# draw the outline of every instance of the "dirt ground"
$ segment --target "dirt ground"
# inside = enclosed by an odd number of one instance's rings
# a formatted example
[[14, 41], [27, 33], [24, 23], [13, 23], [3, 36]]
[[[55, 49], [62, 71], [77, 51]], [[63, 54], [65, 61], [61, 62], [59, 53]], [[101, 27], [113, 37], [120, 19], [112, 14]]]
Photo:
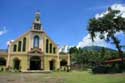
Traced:
[[20, 73], [14, 74], [10, 73], [12, 74], [6, 74], [0, 75], [0, 83], [64, 83], [63, 80], [63, 78], [57, 77], [59, 76], [55, 77], [54, 77], [49, 74], [34, 73]]

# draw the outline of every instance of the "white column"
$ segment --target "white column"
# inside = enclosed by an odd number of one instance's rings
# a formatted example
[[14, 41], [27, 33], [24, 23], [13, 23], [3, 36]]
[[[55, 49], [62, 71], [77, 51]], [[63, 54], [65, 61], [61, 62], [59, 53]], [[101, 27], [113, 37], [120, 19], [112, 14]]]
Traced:
[[68, 54], [68, 67], [70, 64], [70, 54]]
[[9, 41], [8, 44], [8, 54], [7, 61], [6, 68], [9, 68], [10, 67], [9, 62], [10, 64], [10, 50], [12, 41]]

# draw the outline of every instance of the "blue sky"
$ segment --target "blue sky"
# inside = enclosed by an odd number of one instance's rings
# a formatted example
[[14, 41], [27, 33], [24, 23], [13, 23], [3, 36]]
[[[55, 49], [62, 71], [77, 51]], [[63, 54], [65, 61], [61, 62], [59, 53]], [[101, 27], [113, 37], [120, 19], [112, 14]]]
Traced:
[[98, 13], [104, 12], [110, 6], [114, 4], [125, 4], [125, 1], [123, 0], [0, 0], [0, 31], [4, 30], [4, 26], [5, 28], [5, 34], [4, 32], [1, 36], [0, 34], [0, 48], [7, 48], [6, 42], [10, 40], [14, 40], [21, 35], [31, 29], [32, 23], [34, 19], [34, 15], [37, 10], [39, 10], [41, 13], [41, 17], [42, 23], [46, 32], [55, 42], [61, 46], [66, 45], [70, 45], [70, 46], [74, 45], [78, 45], [78, 44], [88, 33], [86, 27], [87, 29], [88, 24], [88, 20], [93, 17]]

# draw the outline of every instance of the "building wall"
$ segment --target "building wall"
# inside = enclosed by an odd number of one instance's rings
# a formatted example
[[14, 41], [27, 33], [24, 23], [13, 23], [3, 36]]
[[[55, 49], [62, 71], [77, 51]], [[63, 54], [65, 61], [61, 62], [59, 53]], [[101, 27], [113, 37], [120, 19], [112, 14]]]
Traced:
[[[55, 62], [55, 70], [58, 69], [59, 69], [59, 62], [58, 58], [59, 60], [58, 56], [59, 56], [57, 51], [58, 51], [57, 45], [47, 36], [48, 35], [43, 32], [37, 32], [31, 31], [29, 32], [28, 32], [22, 36], [18, 38], [11, 44], [10, 49], [10, 60], [9, 65], [13, 68], [14, 63], [13, 62], [14, 58], [17, 58], [21, 60], [20, 67], [21, 65], [21, 70], [23, 71], [28, 69], [29, 67], [29, 60], [28, 56], [29, 57], [28, 53], [31, 49], [32, 47], [33, 49], [33, 38], [36, 34], [37, 35], [40, 37], [40, 50], [41, 48], [43, 53], [44, 59], [44, 63], [43, 61], [44, 69], [44, 70], [48, 70], [51, 68], [49, 68], [50, 66], [49, 61], [54, 60]], [[22, 51], [23, 46], [22, 48], [21, 46], [21, 50], [19, 53], [18, 48], [18, 42], [21, 41], [23, 45], [23, 40], [24, 36], [26, 39], [26, 51]], [[49, 41], [48, 54], [46, 51], [46, 39], [50, 40]], [[17, 50], [15, 53], [13, 50], [15, 43], [17, 46]], [[52, 53], [50, 53], [50, 44], [52, 44]], [[55, 48], [55, 53], [53, 52], [53, 48]]]
[[10, 61], [10, 65], [12, 68], [13, 70], [14, 64], [14, 59], [17, 58], [21, 61], [20, 62], [21, 71], [24, 71], [28, 69], [29, 68], [28, 61], [28, 57], [26, 55], [20, 54], [18, 55], [11, 55]]
[[50, 66], [49, 62], [53, 60], [55, 65], [55, 70], [59, 69], [58, 68], [57, 56], [54, 56], [54, 57], [50, 55], [46, 55], [46, 57], [44, 57], [44, 66], [45, 70], [50, 70]]

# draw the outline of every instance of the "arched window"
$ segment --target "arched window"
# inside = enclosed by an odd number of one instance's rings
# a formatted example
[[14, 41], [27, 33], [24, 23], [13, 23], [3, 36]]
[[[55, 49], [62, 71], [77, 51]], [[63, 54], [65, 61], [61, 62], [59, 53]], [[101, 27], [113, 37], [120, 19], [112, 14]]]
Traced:
[[34, 36], [34, 43], [33, 47], [35, 48], [39, 48], [39, 36]]
[[23, 41], [23, 51], [26, 51], [26, 38], [24, 38]]
[[56, 48], [54, 46], [53, 51], [54, 55], [56, 52]]
[[16, 43], [13, 47], [13, 51], [16, 52], [17, 47]]
[[49, 43], [49, 40], [47, 38], [46, 41], [46, 53], [48, 53], [49, 44], [48, 46]]
[[52, 44], [50, 44], [50, 53], [52, 53]]
[[20, 40], [18, 43], [18, 50], [20, 53], [22, 46], [22, 42]]

